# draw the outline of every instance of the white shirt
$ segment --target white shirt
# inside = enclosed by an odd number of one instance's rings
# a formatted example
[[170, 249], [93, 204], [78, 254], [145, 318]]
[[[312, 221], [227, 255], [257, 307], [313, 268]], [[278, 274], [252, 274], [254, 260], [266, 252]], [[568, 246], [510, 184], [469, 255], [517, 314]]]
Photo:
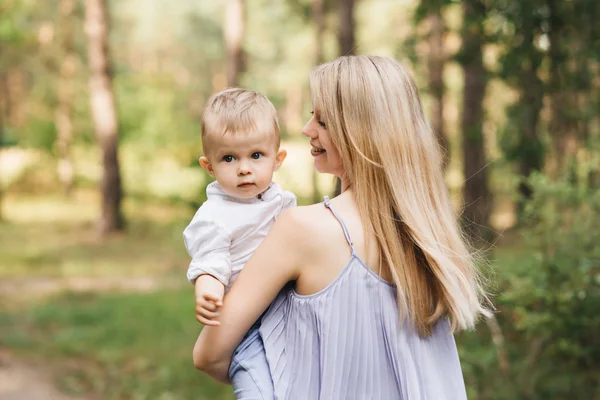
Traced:
[[225, 285], [227, 292], [248, 260], [270, 230], [278, 215], [284, 210], [296, 205], [296, 198], [294, 194], [288, 191], [284, 191], [277, 183], [272, 182], [267, 190], [258, 196], [248, 199], [237, 198], [225, 193], [216, 181], [206, 186], [207, 199], [198, 210], [190, 223], [183, 232], [184, 239], [187, 250], [192, 259], [187, 272], [187, 279], [193, 283], [200, 274], [211, 274]]

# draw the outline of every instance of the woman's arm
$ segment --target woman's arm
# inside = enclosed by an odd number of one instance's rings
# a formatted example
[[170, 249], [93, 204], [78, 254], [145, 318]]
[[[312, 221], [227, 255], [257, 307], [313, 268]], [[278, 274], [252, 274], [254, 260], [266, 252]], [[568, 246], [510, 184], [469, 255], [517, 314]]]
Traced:
[[255, 252], [240, 274], [225, 298], [218, 319], [220, 326], [205, 326], [202, 331], [194, 347], [193, 356], [195, 366], [221, 382], [229, 382], [228, 369], [233, 352], [251, 326], [267, 308], [287, 282], [297, 279], [300, 272], [303, 237], [302, 221], [297, 216], [297, 209], [293, 208], [282, 213], [265, 239]]

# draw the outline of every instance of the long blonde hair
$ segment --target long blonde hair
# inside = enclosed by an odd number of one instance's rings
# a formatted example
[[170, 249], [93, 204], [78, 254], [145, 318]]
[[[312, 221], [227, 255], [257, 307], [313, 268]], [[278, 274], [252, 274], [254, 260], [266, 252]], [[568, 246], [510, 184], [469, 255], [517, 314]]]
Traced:
[[397, 290], [398, 307], [401, 317], [407, 317], [422, 336], [430, 335], [434, 323], [447, 315], [453, 331], [472, 327], [480, 314], [489, 315], [489, 311], [482, 303], [485, 299], [473, 258], [461, 234], [451, 205], [442, 170], [442, 154], [434, 133], [428, 123], [414, 82], [407, 70], [394, 59], [374, 56], [346, 56], [314, 68], [310, 75], [310, 83], [314, 107], [318, 109], [333, 142], [341, 157], [347, 179], [353, 189], [367, 237], [375, 237], [378, 243], [380, 264], [389, 271]]

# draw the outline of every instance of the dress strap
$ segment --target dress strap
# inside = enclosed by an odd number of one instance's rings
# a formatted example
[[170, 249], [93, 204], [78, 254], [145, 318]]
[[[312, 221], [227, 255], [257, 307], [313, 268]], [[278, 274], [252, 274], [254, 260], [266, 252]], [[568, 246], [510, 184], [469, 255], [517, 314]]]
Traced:
[[328, 196], [324, 196], [324, 203], [325, 207], [329, 209], [342, 227], [345, 237], [351, 249], [352, 254], [355, 255], [355, 249], [353, 245], [353, 243], [348, 230], [345, 224], [342, 219], [334, 209], [331, 204], [330, 199]]

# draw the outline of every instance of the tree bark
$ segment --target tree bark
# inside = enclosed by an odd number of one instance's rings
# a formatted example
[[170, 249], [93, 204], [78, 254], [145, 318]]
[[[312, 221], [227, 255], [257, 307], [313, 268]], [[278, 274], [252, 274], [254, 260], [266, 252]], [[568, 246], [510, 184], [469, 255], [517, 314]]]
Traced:
[[[312, 7], [312, 18], [315, 25], [315, 52], [314, 56], [315, 60], [315, 65], [321, 65], [324, 61], [324, 51], [323, 44], [325, 28], [324, 0], [313, 0]], [[314, 167], [311, 172], [311, 181], [313, 189], [312, 197], [313, 203], [317, 203], [322, 200], [318, 182], [318, 173]]]
[[[526, 200], [532, 197], [532, 189], [523, 179], [529, 177], [532, 172], [542, 170], [544, 158], [540, 136], [538, 132], [538, 126], [543, 105], [543, 83], [537, 74], [542, 62], [542, 58], [534, 44], [535, 39], [534, 34], [536, 28], [532, 18], [533, 8], [523, 6], [522, 12], [523, 16], [522, 43], [517, 50], [522, 54], [526, 54], [526, 61], [521, 61], [520, 70], [518, 78], [520, 93], [518, 106], [522, 109], [522, 114], [519, 119], [521, 136], [520, 141], [520, 147], [519, 171], [522, 178], [518, 188], [521, 200]], [[524, 202], [518, 201], [518, 215], [520, 219], [523, 214]]]
[[463, 42], [462, 47], [464, 78], [462, 125], [462, 142], [464, 177], [465, 181], [463, 189], [464, 208], [463, 217], [467, 231], [474, 243], [489, 237], [490, 193], [488, 187], [488, 181], [487, 160], [484, 143], [483, 128], [484, 115], [483, 104], [487, 82], [486, 73], [483, 63], [482, 52], [484, 43], [482, 23], [485, 11], [483, 5], [477, 0], [463, 1], [464, 19], [462, 37]]
[[109, 36], [107, 0], [86, 0], [86, 13], [85, 18], [88, 41], [88, 53], [90, 69], [90, 97], [92, 116], [97, 137], [103, 153], [103, 175], [101, 183], [102, 207], [99, 229], [102, 234], [122, 230], [124, 223], [121, 211], [122, 192], [120, 170], [118, 156], [118, 126], [116, 109], [109, 63], [108, 40]]
[[[0, 166], [2, 166], [1, 159], [2, 151], [4, 144], [4, 135], [7, 98], [6, 93], [6, 86], [5, 77], [3, 71], [0, 71]], [[0, 170], [0, 222], [4, 220], [3, 206], [4, 202], [4, 188], [2, 175], [3, 171]]]
[[338, 36], [339, 49], [340, 55], [355, 55], [355, 31], [354, 10], [355, 0], [338, 0], [339, 25]]
[[444, 35], [445, 27], [440, 7], [435, 7], [427, 18], [429, 27], [429, 49], [428, 64], [429, 88], [432, 98], [431, 120], [433, 129], [436, 133], [440, 144], [445, 154], [444, 161], [444, 168], [446, 168], [450, 157], [448, 141], [445, 133], [443, 113], [444, 107], [443, 105], [445, 89], [443, 81], [443, 74], [445, 62], [444, 47]]
[[550, 166], [550, 175], [555, 178], [567, 173], [569, 161], [574, 155], [577, 149], [577, 137], [568, 120], [566, 112], [572, 106], [569, 102], [568, 94], [568, 86], [565, 81], [565, 74], [568, 61], [561, 36], [564, 30], [565, 23], [561, 14], [560, 1], [556, 0], [548, 0], [548, 4], [550, 27], [549, 37], [550, 75], [551, 110], [550, 135], [552, 139], [554, 150], [554, 161]]
[[[543, 166], [543, 155], [540, 149], [542, 146], [538, 131], [538, 125], [541, 111], [543, 107], [541, 88], [537, 83], [539, 79], [534, 70], [523, 76], [522, 88], [519, 102], [524, 108], [524, 115], [521, 124], [521, 150], [523, 153], [519, 161], [519, 171], [521, 178], [528, 178], [532, 172], [541, 170]], [[530, 186], [526, 182], [520, 181], [518, 189], [522, 199], [530, 199], [533, 193]], [[518, 204], [518, 216], [522, 215], [524, 203], [521, 200]]]
[[244, 68], [243, 51], [244, 19], [244, 0], [227, 0], [225, 20], [225, 36], [227, 59], [227, 85], [231, 87], [239, 86], [240, 76]]
[[[350, 55], [354, 55], [356, 47], [355, 44], [355, 31], [354, 10], [355, 0], [338, 0], [338, 11], [339, 23], [338, 36], [339, 52], [340, 56]], [[341, 180], [337, 177], [334, 192], [334, 196], [341, 194]]]
[[58, 169], [58, 176], [66, 195], [69, 196], [73, 187], [74, 177], [74, 169], [71, 152], [71, 145], [73, 137], [73, 85], [72, 81], [75, 70], [76, 60], [76, 55], [74, 51], [73, 38], [73, 14], [75, 6], [75, 0], [61, 0], [60, 5], [60, 16], [58, 25], [62, 31], [59, 40], [59, 53], [61, 60], [59, 63], [59, 78], [57, 82], [58, 106], [55, 115], [55, 123], [57, 131]]

